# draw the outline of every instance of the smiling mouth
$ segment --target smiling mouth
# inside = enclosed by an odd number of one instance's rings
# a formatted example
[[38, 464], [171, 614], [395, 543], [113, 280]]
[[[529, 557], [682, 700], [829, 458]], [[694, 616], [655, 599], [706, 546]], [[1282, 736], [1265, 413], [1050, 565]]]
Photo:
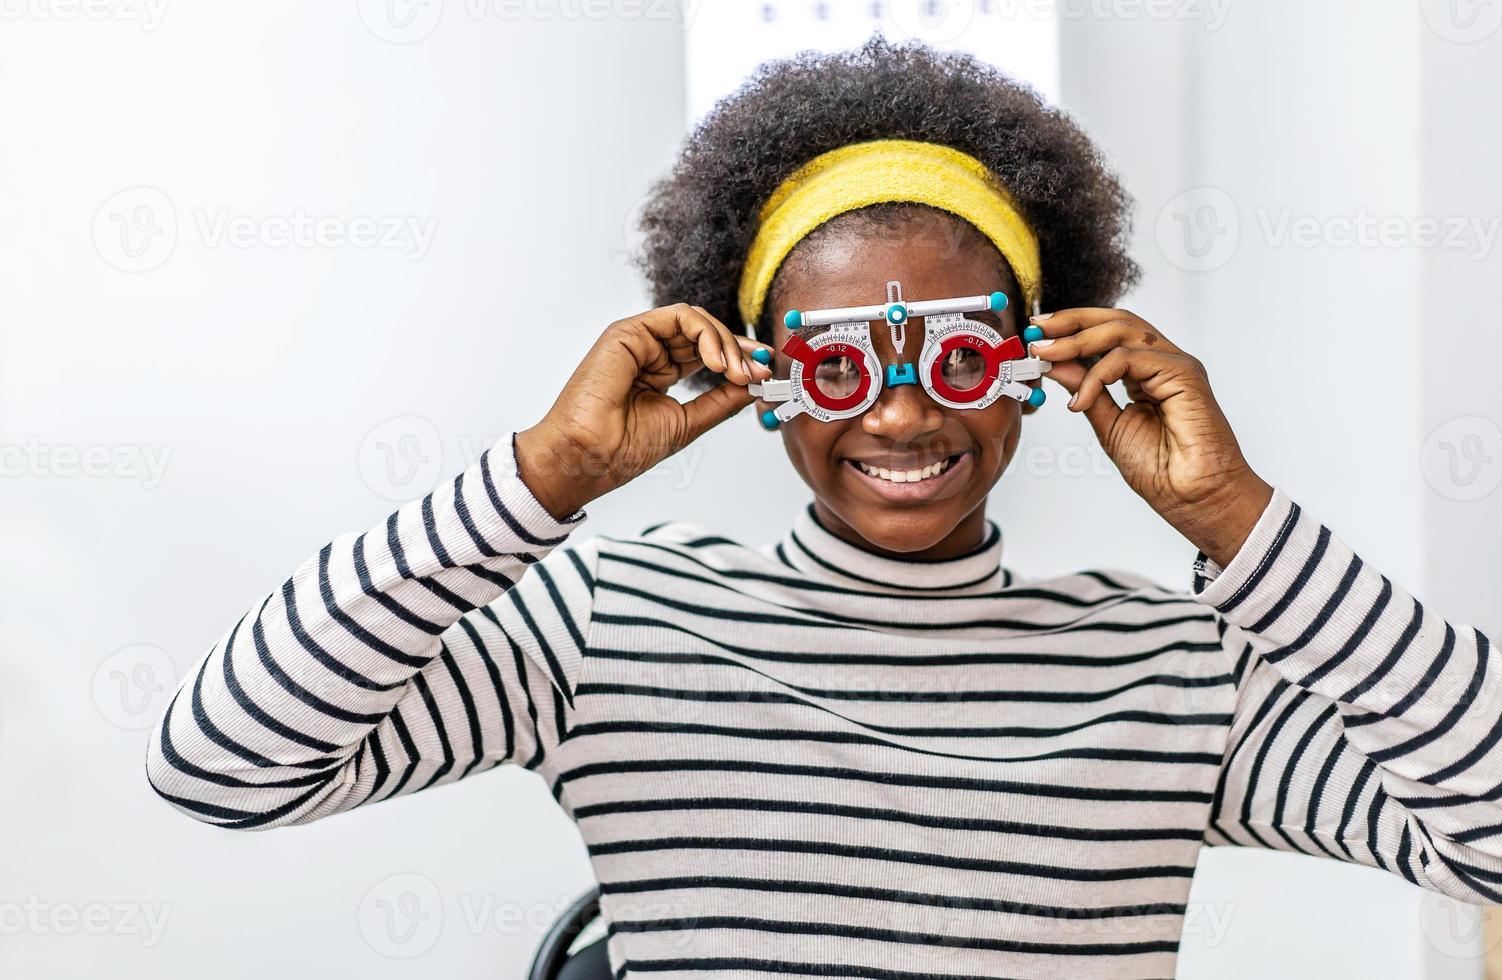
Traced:
[[948, 456], [936, 462], [915, 468], [895, 468], [881, 466], [855, 459], [847, 459], [844, 461], [869, 478], [895, 484], [915, 484], [937, 479], [950, 470], [969, 451], [965, 451]]

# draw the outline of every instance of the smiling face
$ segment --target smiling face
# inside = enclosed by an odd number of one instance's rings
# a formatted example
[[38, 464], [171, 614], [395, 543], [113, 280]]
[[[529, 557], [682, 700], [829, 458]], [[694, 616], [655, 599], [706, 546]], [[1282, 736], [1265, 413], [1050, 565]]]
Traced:
[[[869, 410], [855, 418], [825, 423], [800, 415], [781, 427], [784, 446], [795, 469], [814, 493], [816, 514], [836, 535], [868, 549], [919, 560], [954, 557], [979, 545], [984, 537], [986, 497], [1009, 463], [1017, 445], [1023, 408], [1007, 397], [982, 410], [949, 409], [935, 401], [920, 384], [885, 387]], [[1002, 314], [973, 313], [966, 316], [989, 324], [1005, 336], [1017, 335], [1020, 294], [1012, 274], [993, 245], [963, 221], [927, 208], [905, 207], [877, 220], [857, 212], [836, 218], [798, 246], [778, 274], [766, 302], [776, 326], [774, 346], [780, 350], [790, 334], [780, 323], [783, 311], [861, 306], [883, 301], [888, 280], [898, 280], [908, 301], [1005, 292], [1012, 301]], [[924, 335], [923, 319], [915, 317], [907, 326], [903, 352], [895, 352], [888, 327], [878, 322], [872, 329], [873, 345], [882, 364], [918, 362]], [[790, 360], [779, 352], [774, 376], [789, 377]]]

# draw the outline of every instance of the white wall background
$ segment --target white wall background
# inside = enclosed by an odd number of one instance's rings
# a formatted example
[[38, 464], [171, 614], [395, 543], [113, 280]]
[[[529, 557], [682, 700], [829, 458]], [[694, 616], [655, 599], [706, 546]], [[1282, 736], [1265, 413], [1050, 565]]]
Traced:
[[[1159, 5], [1189, 16], [1151, 16], [1151, 5], [1114, 4], [1115, 16], [1062, 19], [1062, 101], [1107, 150], [1140, 203], [1135, 253], [1144, 266], [1144, 283], [1126, 302], [1201, 356], [1254, 466], [1323, 518], [1361, 553], [1452, 619], [1495, 631], [1502, 626], [1502, 565], [1496, 559], [1502, 515], [1495, 489], [1502, 480], [1502, 393], [1490, 378], [1502, 341], [1487, 321], [1502, 217], [1496, 173], [1502, 10], [1463, 2], [1361, 3], [1354, 0], [1260, 0], [1256, 2]], [[1480, 977], [1483, 942], [1476, 914], [1377, 872], [1292, 856], [1229, 848], [1204, 853], [1191, 902], [1231, 923], [1223, 935], [1208, 927], [1186, 929], [1180, 975], [1200, 977]], [[1128, 514], [1124, 504], [1093, 516], [1086, 544], [1071, 542], [1070, 556], [1115, 545], [1108, 529]], [[1147, 549], [1139, 563], [1165, 574], [1153, 559], [1183, 546], [1144, 535], [1129, 544]], [[1041, 507], [1056, 499], [1054, 486], [1036, 486]]]
[[[686, 114], [679, 4], [362, 0], [224, 5], [207, 0], [0, 0], [0, 455], [6, 561], [0, 568], [0, 781], [10, 792], [0, 818], [0, 975], [10, 977], [517, 976], [549, 919], [590, 880], [580, 843], [531, 776], [506, 772], [301, 829], [262, 835], [222, 834], [174, 815], [150, 793], [141, 772], [145, 733], [175, 681], [253, 600], [332, 534], [363, 527], [475, 457], [488, 439], [536, 420], [596, 331], [645, 300], [626, 258], [631, 220], [649, 182], [671, 159]], [[1204, 358], [1253, 461], [1376, 563], [1455, 618], [1502, 629], [1502, 495], [1480, 493], [1502, 481], [1502, 396], [1492, 378], [1502, 345], [1488, 316], [1499, 259], [1474, 235], [1467, 250], [1415, 241], [1420, 218], [1497, 220], [1502, 8], [1331, 0], [1159, 5], [1067, 3], [1060, 27], [1062, 100], [1101, 142], [1140, 201], [1136, 251], [1148, 275], [1130, 303]], [[1288, 856], [1210, 852], [1194, 894], [1231, 924], [1186, 934], [1183, 977], [1480, 976], [1475, 937], [1446, 925], [1447, 910], [1385, 875]], [[1102, 469], [1083, 421], [1044, 409], [994, 502], [1015, 568], [1036, 575], [1087, 565], [1128, 567], [1184, 583], [1191, 551]], [[591, 510], [594, 531], [621, 534], [673, 516], [760, 541], [779, 533], [805, 492], [747, 415]], [[1343, 247], [1325, 230], [1308, 246], [1267, 234], [1280, 218], [1354, 218], [1362, 211], [1403, 220], [1407, 244]], [[410, 889], [424, 918], [404, 945], [383, 927], [382, 904]], [[1044, 535], [1032, 517], [1069, 514], [1069, 533]], [[1178, 216], [1218, 234], [1186, 240]], [[1269, 377], [1295, 356], [1311, 369]]]

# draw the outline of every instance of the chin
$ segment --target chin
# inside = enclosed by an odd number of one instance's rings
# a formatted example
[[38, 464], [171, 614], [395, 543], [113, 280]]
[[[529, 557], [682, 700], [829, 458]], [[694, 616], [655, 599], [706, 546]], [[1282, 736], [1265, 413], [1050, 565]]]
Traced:
[[863, 509], [846, 520], [873, 549], [896, 554], [921, 553], [939, 546], [960, 522], [952, 506], [930, 506], [917, 508], [894, 508], [881, 511]]

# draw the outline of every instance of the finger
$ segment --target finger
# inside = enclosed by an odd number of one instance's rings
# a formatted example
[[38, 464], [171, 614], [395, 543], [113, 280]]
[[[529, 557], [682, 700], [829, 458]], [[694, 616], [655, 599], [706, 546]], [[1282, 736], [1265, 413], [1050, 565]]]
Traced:
[[1106, 386], [1120, 379], [1126, 373], [1129, 356], [1125, 349], [1117, 348], [1084, 373], [1068, 406], [1070, 411], [1083, 413], [1103, 446], [1122, 411]]
[[[1105, 391], [1103, 397], [1097, 397], [1094, 402], [1084, 413], [1103, 446], [1121, 411], [1109, 391]], [[1044, 377], [1055, 382], [1072, 394], [1078, 392], [1089, 371], [1084, 364], [1076, 361], [1057, 363]], [[1071, 398], [1068, 408], [1072, 411], [1077, 410], [1077, 399]]]
[[1072, 334], [1036, 341], [1029, 345], [1029, 353], [1048, 361], [1073, 360], [1102, 354], [1116, 347], [1126, 347], [1182, 353], [1153, 326], [1137, 318], [1118, 318], [1081, 329]]
[[[743, 335], [737, 335], [736, 340], [749, 362], [754, 377], [759, 380], [767, 380], [773, 376], [772, 362], [775, 357], [775, 351], [769, 346]], [[765, 351], [767, 358], [766, 364], [756, 360], [751, 356], [757, 351]]]
[[1087, 407], [1096, 390], [1123, 380], [1134, 401], [1150, 401], [1161, 405], [1178, 396], [1197, 393], [1202, 397], [1208, 396], [1209, 390], [1202, 366], [1196, 359], [1187, 354], [1126, 348], [1118, 348], [1102, 358], [1081, 383], [1081, 409]]
[[1123, 410], [1119, 406], [1109, 390], [1103, 390], [1087, 408], [1080, 408], [1076, 403], [1071, 410], [1082, 411], [1101, 444], [1109, 449], [1108, 438]]
[[[716, 372], [725, 373], [730, 363], [727, 353], [722, 347], [720, 337], [708, 320], [687, 304], [675, 304], [650, 311], [640, 317], [639, 321], [668, 352], [675, 363], [685, 367], [690, 363], [686, 346], [680, 338], [687, 339], [701, 364]], [[688, 373], [685, 368], [679, 375]]]
[[1053, 364], [1050, 371], [1042, 377], [1057, 383], [1072, 395], [1078, 390], [1080, 383], [1084, 378], [1087, 370], [1085, 365], [1077, 361], [1065, 361]]
[[1081, 307], [1040, 314], [1030, 317], [1029, 323], [1041, 329], [1046, 337], [1065, 336], [1084, 329], [1118, 319], [1131, 316], [1127, 311], [1114, 308]]
[[723, 383], [682, 404], [686, 422], [686, 445], [749, 405], [755, 399], [745, 387], [731, 383]]
[[1108, 353], [1086, 372], [1069, 406], [1072, 411], [1086, 411], [1105, 390], [1107, 386], [1121, 380], [1127, 373], [1132, 363], [1132, 353], [1124, 348], [1116, 348]]
[[1041, 331], [1046, 339], [1070, 336], [1095, 327], [1121, 320], [1130, 325], [1128, 337], [1134, 329], [1138, 335], [1137, 345], [1148, 347], [1172, 346], [1162, 332], [1146, 320], [1129, 310], [1109, 308], [1079, 308], [1059, 311], [1052, 314], [1043, 314], [1030, 318], [1030, 325]]
[[704, 366], [693, 343], [675, 332], [676, 341], [658, 335], [675, 328], [657, 322], [659, 310], [614, 322], [601, 336], [592, 350], [576, 371], [574, 381], [592, 377], [607, 365], [614, 365], [605, 374], [623, 390], [637, 383], [643, 383], [658, 392], [665, 392], [683, 376]]
[[731, 380], [741, 384], [746, 383], [736, 374], [743, 374], [740, 352], [722, 326], [699, 307], [689, 306], [685, 315], [686, 323], [691, 324], [692, 336], [699, 348], [702, 359], [709, 363], [708, 351], [714, 351], [717, 370]]
[[692, 307], [715, 333], [727, 362], [726, 376], [733, 382], [743, 385], [751, 383], [752, 378], [750, 357], [739, 348], [738, 335], [701, 305]]
[[1079, 386], [1076, 410], [1085, 410], [1094, 398], [1109, 385], [1123, 380], [1129, 389], [1139, 392], [1145, 400], [1160, 402], [1195, 386], [1197, 362], [1189, 355], [1122, 347], [1109, 352], [1087, 371]]

